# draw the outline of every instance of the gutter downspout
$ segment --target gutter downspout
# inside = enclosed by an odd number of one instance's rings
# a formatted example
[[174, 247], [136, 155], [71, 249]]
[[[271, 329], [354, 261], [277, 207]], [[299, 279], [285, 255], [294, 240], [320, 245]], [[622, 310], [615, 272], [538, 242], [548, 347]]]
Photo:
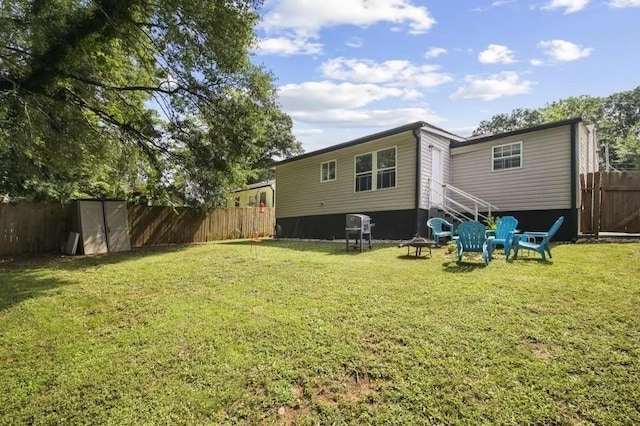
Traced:
[[421, 127], [420, 127], [413, 130], [413, 134], [416, 140], [416, 159], [415, 182], [415, 230], [414, 235], [419, 234], [420, 230], [420, 198], [422, 176], [421, 175], [422, 164], [421, 135]]

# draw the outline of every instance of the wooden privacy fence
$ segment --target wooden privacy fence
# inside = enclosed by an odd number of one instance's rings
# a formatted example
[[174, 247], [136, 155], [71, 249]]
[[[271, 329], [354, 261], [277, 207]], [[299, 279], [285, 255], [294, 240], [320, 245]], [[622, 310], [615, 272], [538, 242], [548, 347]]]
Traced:
[[597, 237], [600, 232], [633, 233], [640, 233], [640, 173], [634, 172], [598, 172], [579, 175], [582, 195], [581, 218], [581, 234], [593, 234]]
[[[226, 239], [249, 238], [256, 232], [261, 236], [272, 236], [275, 225], [275, 208], [265, 208], [262, 214], [258, 208], [231, 208], [224, 210], [217, 210], [205, 215], [189, 208], [156, 207], [129, 205], [128, 210], [130, 241], [133, 247], [165, 244], [203, 242]], [[75, 205], [38, 204], [26, 204], [14, 205], [0, 204], [0, 256], [34, 253], [61, 253], [71, 228], [71, 212]]]
[[204, 242], [217, 240], [241, 238], [251, 238], [256, 231], [261, 236], [272, 236], [275, 225], [275, 208], [265, 208], [262, 214], [258, 208], [248, 208], [238, 207], [213, 211], [205, 216], [192, 209], [184, 208], [133, 206], [129, 206], [129, 227], [131, 246], [136, 247], [150, 245], [181, 243]]
[[0, 204], [0, 256], [31, 253], [59, 252], [69, 228], [70, 216], [70, 205], [48, 204], [28, 204], [14, 205]]

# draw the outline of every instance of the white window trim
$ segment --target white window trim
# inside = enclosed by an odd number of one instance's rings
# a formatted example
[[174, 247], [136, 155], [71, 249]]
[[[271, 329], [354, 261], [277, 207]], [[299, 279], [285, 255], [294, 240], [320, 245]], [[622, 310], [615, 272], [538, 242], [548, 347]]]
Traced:
[[[518, 169], [522, 169], [524, 162], [524, 158], [523, 143], [521, 140], [516, 142], [512, 142], [504, 144], [492, 146], [490, 150], [491, 154], [491, 172], [500, 172]], [[512, 167], [494, 170], [494, 162], [496, 159], [494, 156], [494, 152], [495, 148], [507, 146], [511, 146], [512, 145], [519, 145], [520, 149], [520, 166], [516, 167]], [[510, 157], [515, 157], [514, 155]]]
[[[392, 189], [397, 188], [398, 166], [398, 152], [397, 145], [387, 147], [372, 151], [361, 153], [354, 155], [354, 165], [353, 186], [353, 190], [354, 194], [363, 193], [367, 193], [375, 191], [379, 191], [388, 190]], [[377, 175], [378, 171], [377, 166], [377, 153], [381, 151], [391, 150], [389, 149], [395, 149], [395, 166], [394, 166], [396, 177], [394, 186], [383, 188], [377, 189]], [[369, 155], [370, 153], [372, 156], [372, 167], [371, 171], [372, 175], [371, 189], [363, 191], [356, 191], [356, 177], [358, 174], [356, 171], [356, 158], [360, 156]], [[391, 168], [385, 168], [384, 170], [391, 170]]]
[[[321, 183], [325, 183], [335, 181], [337, 180], [337, 159], [332, 159], [334, 160], [329, 160], [321, 163], [320, 172], [320, 181]], [[323, 166], [326, 164], [333, 163], [331, 162], [335, 163], [335, 176], [333, 179], [329, 179], [323, 180]]]

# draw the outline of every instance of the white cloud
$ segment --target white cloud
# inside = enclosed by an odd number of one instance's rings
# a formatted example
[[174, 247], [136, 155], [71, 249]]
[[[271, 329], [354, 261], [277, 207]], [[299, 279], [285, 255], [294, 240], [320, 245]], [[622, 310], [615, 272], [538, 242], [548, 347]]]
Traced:
[[492, 8], [493, 7], [497, 7], [505, 5], [514, 2], [514, 0], [496, 0], [491, 3]]
[[564, 8], [566, 14], [577, 12], [585, 8], [589, 4], [590, 0], [551, 0], [549, 3], [542, 7], [543, 10], [553, 10], [560, 9]]
[[544, 65], [544, 61], [539, 59], [531, 59], [530, 62], [533, 66], [540, 66]]
[[546, 41], [541, 41], [538, 46], [543, 49], [545, 54], [550, 57], [559, 62], [569, 62], [584, 58], [589, 56], [593, 50], [592, 48], [585, 48], [568, 41], [562, 40], [550, 40]]
[[448, 130], [453, 133], [460, 136], [464, 137], [468, 137], [472, 135], [473, 131], [478, 127], [476, 126], [463, 126], [465, 127], [460, 127], [449, 129]]
[[348, 47], [357, 48], [362, 47], [364, 43], [363, 39], [359, 37], [352, 37], [350, 40], [345, 43]]
[[619, 8], [636, 7], [640, 7], [640, 0], [611, 0], [609, 4], [609, 7], [614, 8]]
[[465, 77], [466, 85], [462, 86], [454, 93], [449, 97], [452, 99], [480, 99], [486, 101], [497, 99], [501, 97], [518, 95], [529, 93], [535, 83], [527, 80], [521, 80], [520, 76], [515, 72], [503, 72], [498, 74], [493, 75], [488, 78], [484, 78], [481, 76], [469, 75]]
[[426, 59], [427, 58], [436, 58], [440, 56], [444, 55], [448, 53], [447, 49], [439, 47], [431, 47], [425, 54]]
[[302, 34], [312, 34], [324, 27], [342, 25], [352, 25], [364, 27], [383, 22], [389, 23], [395, 26], [401, 25], [413, 34], [419, 34], [427, 32], [436, 22], [426, 7], [413, 4], [411, 0], [322, 0], [272, 0], [262, 22], [261, 26], [268, 31], [275, 30], [291, 29]]
[[296, 36], [290, 34], [279, 37], [260, 39], [256, 48], [256, 53], [260, 55], [276, 55], [287, 56], [304, 54], [302, 55], [316, 55], [322, 53], [323, 44], [311, 42], [308, 37]]
[[507, 64], [516, 62], [514, 56], [514, 52], [506, 46], [494, 44], [490, 44], [487, 49], [479, 53], [478, 59], [481, 63], [486, 64]]
[[323, 76], [330, 79], [366, 83], [386, 84], [392, 86], [411, 87], [432, 88], [454, 80], [449, 74], [438, 72], [440, 66], [434, 65], [415, 65], [405, 60], [391, 60], [380, 63], [366, 59], [351, 59], [340, 57], [325, 61], [321, 67]]
[[353, 108], [359, 108], [371, 103], [391, 98], [406, 99], [414, 99], [420, 95], [418, 91], [398, 88], [384, 87], [373, 84], [334, 83], [327, 81], [307, 82], [299, 84], [287, 84], [278, 88], [279, 99], [284, 109], [288, 111], [296, 111], [300, 110], [311, 111], [320, 111], [328, 109]]
[[325, 132], [321, 129], [311, 128], [313, 129], [293, 129], [293, 132], [297, 139], [298, 138], [306, 138], [319, 135], [324, 133]]
[[329, 125], [335, 127], [378, 127], [389, 128], [402, 125], [414, 121], [424, 120], [433, 123], [443, 122], [445, 120], [426, 107], [416, 107], [414, 108], [374, 109], [370, 110], [364, 109], [335, 109], [319, 111], [288, 111], [289, 115], [296, 121], [308, 123], [312, 123], [316, 125]]

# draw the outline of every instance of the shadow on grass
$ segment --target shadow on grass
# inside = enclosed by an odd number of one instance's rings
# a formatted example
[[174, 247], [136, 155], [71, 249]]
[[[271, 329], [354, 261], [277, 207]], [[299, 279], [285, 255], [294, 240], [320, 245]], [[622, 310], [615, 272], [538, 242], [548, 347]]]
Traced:
[[478, 269], [482, 269], [487, 267], [482, 261], [478, 262], [469, 262], [463, 261], [459, 263], [455, 261], [448, 261], [443, 263], [443, 271], [450, 273], [468, 273], [473, 272]]
[[188, 245], [173, 245], [169, 246], [161, 246], [138, 248], [128, 252], [111, 253], [102, 255], [68, 256], [47, 254], [43, 255], [26, 255], [7, 257], [0, 259], [0, 305], [0, 311], [7, 309], [26, 300], [44, 295], [59, 287], [76, 284], [71, 280], [52, 278], [41, 276], [43, 270], [50, 269], [73, 271], [113, 264], [134, 259], [181, 251], [189, 247]]
[[428, 256], [423, 255], [415, 256], [414, 254], [406, 255], [408, 254], [405, 254], [397, 256], [398, 259], [405, 260], [429, 260], [432, 258], [431, 257], [427, 255]]
[[237, 240], [220, 243], [231, 245], [243, 245], [249, 247], [253, 245], [260, 246], [266, 246], [274, 248], [304, 252], [309, 252], [324, 253], [328, 255], [339, 255], [344, 256], [361, 255], [381, 249], [385, 249], [396, 244], [373, 243], [371, 250], [366, 243], [362, 252], [350, 244], [348, 252], [345, 241], [333, 241], [329, 240], [325, 241], [300, 241], [264, 239], [259, 242], [254, 242], [251, 240]]
[[26, 273], [19, 273], [15, 275], [3, 273], [2, 281], [0, 284], [0, 311], [3, 311], [28, 299], [35, 298], [45, 294], [54, 289], [64, 286], [73, 284], [73, 281], [38, 277], [27, 271]]
[[510, 258], [505, 261], [508, 263], [512, 264], [523, 263], [533, 263], [538, 264], [544, 266], [552, 266], [553, 264], [553, 260], [548, 259], [544, 260], [540, 257], [519, 257], [516, 259]]
[[86, 255], [64, 255], [56, 254], [18, 255], [0, 258], [0, 269], [4, 269], [8, 271], [29, 269], [36, 268], [44, 268], [54, 266], [60, 269], [71, 270], [82, 269], [88, 266], [104, 265], [115, 264], [124, 261], [175, 252], [179, 252], [187, 249], [194, 245], [184, 244], [177, 244], [175, 245], [167, 245], [140, 247], [134, 248], [130, 251], [117, 252], [104, 254]]

